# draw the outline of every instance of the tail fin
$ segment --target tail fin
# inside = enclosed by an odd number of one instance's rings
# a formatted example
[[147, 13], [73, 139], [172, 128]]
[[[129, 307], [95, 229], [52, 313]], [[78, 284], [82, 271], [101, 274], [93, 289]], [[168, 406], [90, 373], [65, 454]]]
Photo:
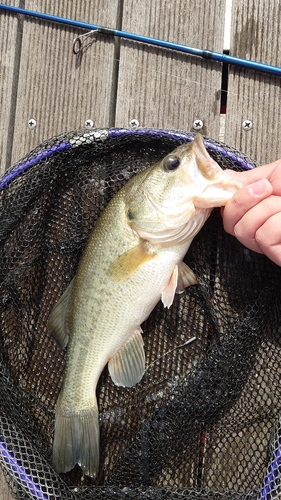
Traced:
[[75, 410], [65, 409], [58, 400], [56, 411], [55, 428], [53, 447], [53, 463], [54, 467], [57, 472], [66, 472], [72, 469], [78, 463], [86, 476], [96, 477], [99, 466], [99, 428], [98, 409], [96, 401], [94, 406], [88, 409], [84, 409], [80, 411]]

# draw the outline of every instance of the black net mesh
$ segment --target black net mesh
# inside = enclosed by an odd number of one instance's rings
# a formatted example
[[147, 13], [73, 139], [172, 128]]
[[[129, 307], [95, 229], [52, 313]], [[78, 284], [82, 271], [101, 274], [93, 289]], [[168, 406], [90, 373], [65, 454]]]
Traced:
[[[47, 322], [51, 309], [73, 277], [90, 232], [103, 208], [122, 185], [135, 173], [164, 156], [178, 145], [191, 139], [192, 135], [168, 131], [107, 129], [103, 130], [84, 130], [57, 137], [43, 144], [29, 154], [0, 179], [0, 310], [1, 326], [0, 383], [0, 460], [16, 499], [117, 499], [121, 498], [160, 499], [272, 499], [281, 497], [281, 451], [280, 281], [281, 269], [264, 256], [249, 251], [223, 230], [219, 210], [215, 210], [193, 242], [185, 260], [195, 273], [199, 283], [177, 296], [169, 311], [159, 303], [142, 327], [147, 361], [147, 371], [142, 381], [130, 390], [113, 385], [106, 367], [98, 384], [98, 403], [100, 412], [101, 452], [100, 472], [96, 480], [82, 477], [78, 466], [71, 473], [58, 475], [53, 471], [51, 458], [55, 404], [62, 381], [65, 353], [47, 331]], [[221, 144], [206, 140], [209, 152], [223, 168], [243, 169], [251, 167], [251, 162], [241, 154]]]

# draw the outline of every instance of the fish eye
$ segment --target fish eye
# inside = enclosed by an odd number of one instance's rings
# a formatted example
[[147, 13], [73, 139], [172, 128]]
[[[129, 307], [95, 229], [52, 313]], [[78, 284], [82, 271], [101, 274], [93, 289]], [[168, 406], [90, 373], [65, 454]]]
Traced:
[[180, 164], [180, 159], [176, 156], [168, 156], [164, 159], [163, 164], [165, 170], [169, 171], [173, 171], [177, 169]]

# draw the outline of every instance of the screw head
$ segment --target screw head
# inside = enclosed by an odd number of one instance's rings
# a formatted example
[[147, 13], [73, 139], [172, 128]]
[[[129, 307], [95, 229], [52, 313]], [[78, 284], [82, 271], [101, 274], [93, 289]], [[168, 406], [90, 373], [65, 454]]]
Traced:
[[33, 118], [32, 118], [28, 120], [28, 128], [30, 129], [34, 129], [36, 127], [37, 123], [35, 119]]
[[87, 119], [84, 124], [84, 127], [87, 128], [92, 128], [94, 125], [94, 123], [92, 119]]
[[193, 123], [193, 129], [197, 130], [201, 130], [203, 128], [203, 124], [204, 125], [202, 120], [198, 119], [196, 119]]
[[135, 127], [139, 127], [139, 122], [136, 118], [132, 118], [134, 119], [131, 119], [129, 125], [130, 123], [130, 127], [135, 128]]
[[242, 124], [242, 126], [243, 130], [248, 131], [252, 129], [253, 125], [252, 121], [250, 120], [244, 120]]

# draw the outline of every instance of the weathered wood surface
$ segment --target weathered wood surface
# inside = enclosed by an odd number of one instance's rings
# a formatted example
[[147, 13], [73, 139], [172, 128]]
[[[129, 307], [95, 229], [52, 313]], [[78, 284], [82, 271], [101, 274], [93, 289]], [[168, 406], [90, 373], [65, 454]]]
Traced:
[[0, 500], [10, 500], [14, 499], [14, 495], [13, 497], [12, 492], [10, 485], [9, 485], [3, 472], [0, 466]]
[[[82, 31], [73, 28], [28, 17], [21, 18], [21, 32], [14, 35], [4, 26], [9, 43], [13, 47], [16, 35], [19, 39], [17, 49], [20, 53], [20, 61], [17, 82], [17, 95], [12, 98], [17, 100], [10, 116], [10, 127], [6, 131], [7, 142], [12, 142], [11, 153], [8, 157], [12, 163], [19, 159], [27, 152], [44, 140], [65, 131], [83, 127], [86, 119], [92, 118], [97, 126], [107, 126], [112, 123], [112, 84], [114, 80], [115, 50], [115, 40], [111, 38], [104, 39], [97, 37], [80, 58], [73, 55], [72, 50], [73, 39]], [[44, 0], [40, 2], [40, 11], [59, 16], [115, 27], [118, 16], [118, 0], [104, 0], [100, 2], [78, 2], [73, 0], [66, 2], [56, 2]], [[26, 0], [25, 9], [38, 10], [38, 2], [34, 0]], [[29, 119], [35, 119], [38, 125], [33, 129], [28, 128]], [[7, 16], [13, 20], [14, 15]], [[4, 127], [4, 134], [8, 120]]]
[[[200, 118], [204, 123], [203, 133], [213, 138], [220, 138], [220, 97], [222, 64], [193, 56], [122, 39], [98, 35], [89, 42], [81, 57], [72, 54], [72, 41], [82, 30], [23, 16], [0, 11], [0, 21], [3, 49], [0, 56], [0, 121], [1, 129], [0, 144], [1, 172], [44, 140], [62, 132], [83, 127], [86, 119], [92, 119], [95, 127], [112, 126], [128, 126], [132, 118], [136, 118], [142, 126], [191, 130], [194, 120]], [[84, 1], [54, 2], [50, 0], [42, 0], [39, 7], [42, 12], [135, 32], [192, 46], [222, 52], [223, 47], [225, 0], [211, 2], [156, 0], [106, 0], [92, 3]], [[260, 162], [270, 161], [281, 156], [279, 136], [280, 102], [280, 78], [231, 66], [230, 70], [225, 141]], [[278, 43], [281, 31], [279, 20], [280, 6], [277, 0], [270, 2], [233, 0], [231, 54], [280, 66], [281, 59]], [[38, 2], [34, 0], [8, 0], [10, 4], [23, 6], [31, 10], [38, 10]], [[247, 132], [242, 129], [244, 119], [252, 120], [253, 128]], [[38, 123], [34, 129], [28, 128], [28, 121], [33, 118]]]
[[[10, 162], [11, 143], [11, 121], [15, 111], [15, 107], [17, 91], [17, 73], [20, 60], [17, 49], [19, 44], [20, 34], [20, 21], [16, 16], [12, 16], [5, 12], [1, 12], [0, 17], [0, 29], [2, 44], [2, 48], [0, 54], [0, 174]], [[13, 4], [18, 7], [18, 1]]]
[[[136, 118], [141, 126], [190, 130], [194, 121], [200, 117], [204, 124], [202, 132], [213, 137], [218, 137], [219, 129], [221, 74], [221, 63], [199, 59], [193, 56], [125, 40], [121, 42], [116, 113], [116, 126], [126, 126], [132, 118]], [[188, 2], [165, 0], [161, 2], [137, 0], [125, 0], [122, 25], [123, 30], [196, 47], [206, 47], [221, 52], [223, 48], [224, 22], [225, 1], [203, 2], [192, 0]], [[208, 29], [217, 21], [218, 30]]]
[[[281, 157], [280, 127], [281, 115], [281, 78], [254, 71], [232, 67], [229, 76], [228, 99], [226, 122], [226, 132], [225, 139], [227, 143], [246, 153], [261, 163], [267, 163]], [[232, 11], [231, 40], [231, 54], [242, 58], [249, 59], [280, 67], [281, 63], [280, 41], [281, 31], [280, 17], [281, 13], [281, 4], [276, 0], [268, 2], [252, 0], [233, 0]], [[244, 120], [250, 120], [253, 125], [251, 130], [245, 131], [241, 128]]]
[[[0, 171], [3, 171], [44, 140], [63, 132], [81, 128], [87, 119], [92, 119], [95, 127], [128, 126], [132, 118], [136, 118], [141, 126], [190, 130], [195, 119], [201, 119], [204, 123], [203, 133], [215, 139], [222, 138], [220, 124], [221, 64], [192, 56], [139, 43], [100, 35], [89, 41], [81, 56], [75, 56], [72, 51], [72, 41], [82, 30], [0, 11], [0, 28], [2, 47], [0, 53]], [[55, 2], [51, 0], [6, 0], [7, 4], [110, 27], [117, 28], [201, 48], [222, 52], [225, 14], [225, 0], [172, 0], [108, 0]], [[281, 147], [279, 139], [280, 105], [280, 78], [232, 66], [229, 73], [228, 101], [226, 119], [225, 141], [261, 163], [271, 161], [281, 156]], [[278, 45], [280, 38], [280, 2], [273, 0], [269, 2], [250, 0], [233, 0], [231, 31], [231, 54], [281, 67], [281, 57]], [[9, 500], [8, 493], [0, 476], [0, 500]], [[242, 129], [242, 121], [251, 120], [254, 126], [247, 132]], [[32, 130], [28, 126], [29, 119], [36, 119], [37, 125]]]

